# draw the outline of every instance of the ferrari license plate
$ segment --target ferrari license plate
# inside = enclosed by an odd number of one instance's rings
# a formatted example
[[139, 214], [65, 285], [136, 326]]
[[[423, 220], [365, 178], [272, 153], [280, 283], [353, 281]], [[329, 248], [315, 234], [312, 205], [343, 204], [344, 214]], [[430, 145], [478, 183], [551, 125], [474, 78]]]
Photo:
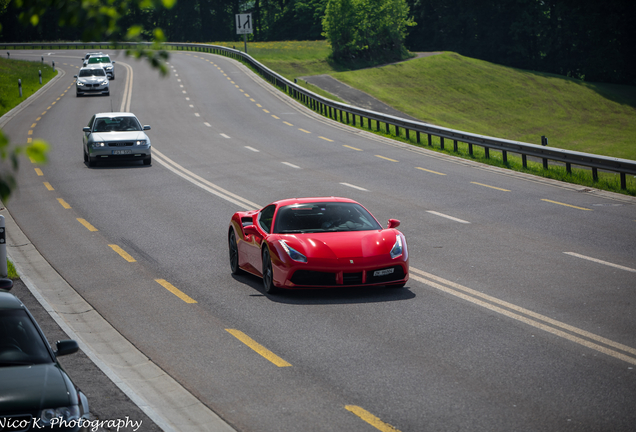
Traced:
[[394, 273], [394, 268], [390, 268], [388, 269], [378, 270], [374, 271], [373, 275], [376, 277], [381, 276], [383, 276]]
[[112, 153], [114, 155], [121, 155], [132, 154], [132, 150], [113, 150]]

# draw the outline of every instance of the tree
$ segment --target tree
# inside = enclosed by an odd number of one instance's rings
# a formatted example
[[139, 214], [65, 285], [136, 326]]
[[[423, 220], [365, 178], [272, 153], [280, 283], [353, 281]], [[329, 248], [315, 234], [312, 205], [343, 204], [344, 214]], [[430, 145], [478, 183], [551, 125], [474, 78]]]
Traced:
[[403, 58], [406, 54], [404, 43], [408, 28], [417, 25], [409, 15], [409, 8], [405, 0], [328, 0], [323, 21], [323, 35], [330, 41], [334, 60], [347, 60], [359, 58], [374, 62], [386, 61]]

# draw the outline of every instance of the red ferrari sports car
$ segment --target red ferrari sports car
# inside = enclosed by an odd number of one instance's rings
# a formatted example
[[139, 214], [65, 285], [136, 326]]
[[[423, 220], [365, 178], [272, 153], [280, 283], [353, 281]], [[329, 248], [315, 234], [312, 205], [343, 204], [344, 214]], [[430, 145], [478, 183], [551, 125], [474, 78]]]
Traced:
[[232, 273], [237, 274], [245, 271], [263, 278], [265, 292], [272, 293], [279, 289], [326, 288], [349, 286], [383, 286], [403, 287], [408, 280], [409, 264], [407, 245], [404, 235], [396, 229], [400, 222], [391, 218], [386, 229], [359, 203], [346, 198], [324, 197], [314, 198], [288, 199], [277, 201], [259, 210], [235, 213], [232, 217], [228, 234], [230, 264]]

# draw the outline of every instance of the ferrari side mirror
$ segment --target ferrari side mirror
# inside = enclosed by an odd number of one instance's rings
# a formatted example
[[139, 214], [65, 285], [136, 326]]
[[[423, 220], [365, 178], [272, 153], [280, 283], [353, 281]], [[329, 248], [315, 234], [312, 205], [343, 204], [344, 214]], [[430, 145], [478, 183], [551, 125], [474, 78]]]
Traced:
[[387, 228], [389, 229], [396, 228], [400, 225], [400, 221], [395, 219], [389, 219], [388, 222]]

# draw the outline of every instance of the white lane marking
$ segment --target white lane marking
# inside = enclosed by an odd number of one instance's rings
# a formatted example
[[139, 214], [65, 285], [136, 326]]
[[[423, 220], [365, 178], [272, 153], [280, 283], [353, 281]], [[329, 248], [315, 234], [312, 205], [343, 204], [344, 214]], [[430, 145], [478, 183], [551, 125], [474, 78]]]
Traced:
[[170, 159], [164, 155], [153, 146], [153, 160], [158, 162], [166, 168], [188, 181], [212, 194], [213, 194], [234, 204], [245, 210], [252, 210], [261, 208], [262, 206], [239, 196], [216, 185], [188, 170]]
[[133, 70], [131, 66], [125, 63], [121, 62], [119, 63], [126, 68], [128, 72], [125, 83], [124, 88], [124, 92], [121, 106], [120, 111], [123, 112], [128, 112], [130, 109], [131, 100], [132, 96], [133, 74]]
[[198, 113], [193, 114], [197, 117], [200, 117], [200, 114]]
[[[431, 287], [471, 302], [485, 308], [509, 317], [576, 343], [630, 363], [636, 365], [636, 358], [624, 354], [636, 355], [636, 349], [605, 338], [518, 306], [444, 279], [410, 266], [411, 278]], [[625, 352], [623, 353], [607, 348], [608, 346]], [[597, 344], [602, 342], [605, 346]]]
[[296, 169], [300, 169], [300, 167], [296, 165], [292, 164], [288, 162], [280, 162], [283, 164]]
[[353, 188], [359, 190], [363, 191], [367, 191], [369, 190], [352, 184], [341, 182], [340, 184], [345, 186]]
[[244, 147], [254, 152], [260, 152], [259, 150], [249, 146], [246, 146]]
[[565, 254], [576, 257], [594, 262], [601, 264], [628, 271], [632, 272], [636, 272], [636, 269], [631, 268], [608, 262], [590, 257], [578, 254], [579, 253], [569, 252], [564, 252], [564, 254]]
[[433, 211], [426, 211], [431, 214], [432, 214], [449, 219], [457, 222], [466, 224], [470, 224], [470, 222], [460, 219], [441, 213]]
[[204, 125], [208, 127], [212, 127], [211, 126], [208, 122], [204, 122]]
[[223, 133], [220, 134], [220, 135], [227, 139], [231, 139], [229, 138], [231, 137]]

